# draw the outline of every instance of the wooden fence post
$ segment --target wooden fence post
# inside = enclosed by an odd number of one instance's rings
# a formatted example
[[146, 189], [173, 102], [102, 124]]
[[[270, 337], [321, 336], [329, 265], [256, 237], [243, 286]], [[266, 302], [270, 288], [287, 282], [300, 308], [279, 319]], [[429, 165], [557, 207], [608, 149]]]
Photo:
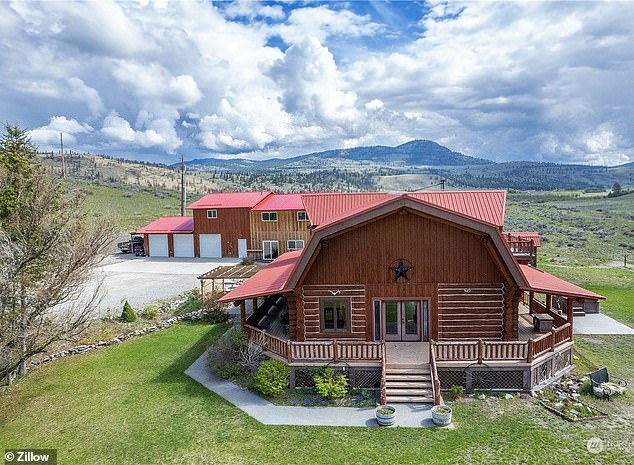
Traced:
[[550, 334], [551, 338], [551, 346], [550, 351], [553, 352], [555, 351], [555, 330], [551, 330]]

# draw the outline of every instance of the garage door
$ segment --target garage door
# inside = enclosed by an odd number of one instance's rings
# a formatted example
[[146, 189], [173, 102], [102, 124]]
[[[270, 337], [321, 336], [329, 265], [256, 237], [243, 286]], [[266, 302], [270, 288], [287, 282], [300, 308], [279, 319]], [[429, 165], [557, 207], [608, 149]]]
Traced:
[[149, 255], [152, 257], [169, 257], [168, 248], [168, 238], [167, 234], [148, 234], [149, 240]]
[[214, 258], [218, 258], [222, 257], [221, 240], [221, 234], [200, 234], [199, 238], [200, 244], [200, 257]]
[[194, 257], [194, 243], [192, 234], [173, 234], [174, 246], [174, 257]]

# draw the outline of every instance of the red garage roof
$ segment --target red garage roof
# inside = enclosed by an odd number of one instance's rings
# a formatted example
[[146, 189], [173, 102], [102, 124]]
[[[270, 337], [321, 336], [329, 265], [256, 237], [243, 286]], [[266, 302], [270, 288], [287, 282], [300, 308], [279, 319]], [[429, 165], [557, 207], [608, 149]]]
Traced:
[[275, 260], [263, 268], [241, 285], [224, 295], [219, 301], [222, 302], [232, 302], [256, 297], [274, 295], [286, 290], [286, 284], [303, 250], [284, 253]]
[[211, 193], [206, 195], [197, 201], [191, 204], [188, 208], [193, 209], [218, 208], [252, 208], [271, 194], [271, 191], [261, 191], [259, 192], [245, 192], [223, 193]]
[[605, 297], [577, 286], [553, 275], [528, 265], [519, 264], [520, 268], [525, 278], [530, 290], [537, 292], [542, 292], [550, 294], [584, 298], [594, 300], [604, 299]]
[[179, 233], [184, 234], [189, 233], [193, 233], [194, 229], [193, 217], [183, 216], [167, 216], [165, 217], [161, 217], [137, 231], [140, 234], [162, 234]]
[[505, 237], [508, 238], [510, 237], [511, 240], [532, 240], [535, 247], [539, 247], [543, 245], [542, 244], [541, 238], [539, 233], [534, 231], [528, 232], [505, 232]]
[[255, 206], [252, 210], [257, 211], [272, 211], [295, 210], [304, 210], [304, 205], [301, 194], [274, 194], [270, 195]]

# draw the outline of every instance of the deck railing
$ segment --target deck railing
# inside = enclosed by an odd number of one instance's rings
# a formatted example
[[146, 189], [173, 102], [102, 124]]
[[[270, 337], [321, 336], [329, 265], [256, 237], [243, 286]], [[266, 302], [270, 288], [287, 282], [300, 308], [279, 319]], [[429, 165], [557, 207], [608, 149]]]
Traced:
[[314, 361], [330, 362], [349, 361], [381, 361], [384, 357], [385, 347], [381, 342], [349, 341], [306, 341], [302, 342], [285, 340], [269, 334], [264, 330], [259, 329], [247, 324], [245, 330], [250, 341], [257, 343], [265, 350], [284, 358], [289, 362]]
[[545, 352], [554, 351], [556, 347], [572, 340], [572, 326], [567, 323], [537, 338], [526, 341], [484, 341], [432, 342], [432, 348], [431, 352], [435, 357], [435, 361], [471, 361], [479, 363], [490, 361], [507, 361], [512, 360], [530, 363]]
[[533, 256], [535, 252], [534, 244], [532, 240], [507, 240], [508, 244], [511, 251], [514, 255], [524, 255]]

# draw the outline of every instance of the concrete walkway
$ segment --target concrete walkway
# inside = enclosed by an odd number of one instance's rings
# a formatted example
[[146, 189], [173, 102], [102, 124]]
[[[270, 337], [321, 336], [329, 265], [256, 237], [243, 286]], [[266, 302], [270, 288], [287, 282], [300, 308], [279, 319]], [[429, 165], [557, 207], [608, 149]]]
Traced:
[[[207, 351], [184, 372], [190, 377], [236, 406], [253, 418], [266, 425], [338, 426], [378, 426], [376, 421], [374, 408], [322, 407], [277, 406], [253, 393], [243, 389], [235, 384], [215, 377], [210, 371], [207, 364]], [[431, 416], [431, 404], [395, 404], [396, 410], [396, 426], [407, 427], [433, 427]], [[452, 424], [447, 428], [453, 428]]]
[[587, 314], [581, 317], [574, 317], [573, 332], [575, 334], [588, 335], [634, 335], [634, 330], [628, 326], [606, 315], [599, 313], [594, 314]]

